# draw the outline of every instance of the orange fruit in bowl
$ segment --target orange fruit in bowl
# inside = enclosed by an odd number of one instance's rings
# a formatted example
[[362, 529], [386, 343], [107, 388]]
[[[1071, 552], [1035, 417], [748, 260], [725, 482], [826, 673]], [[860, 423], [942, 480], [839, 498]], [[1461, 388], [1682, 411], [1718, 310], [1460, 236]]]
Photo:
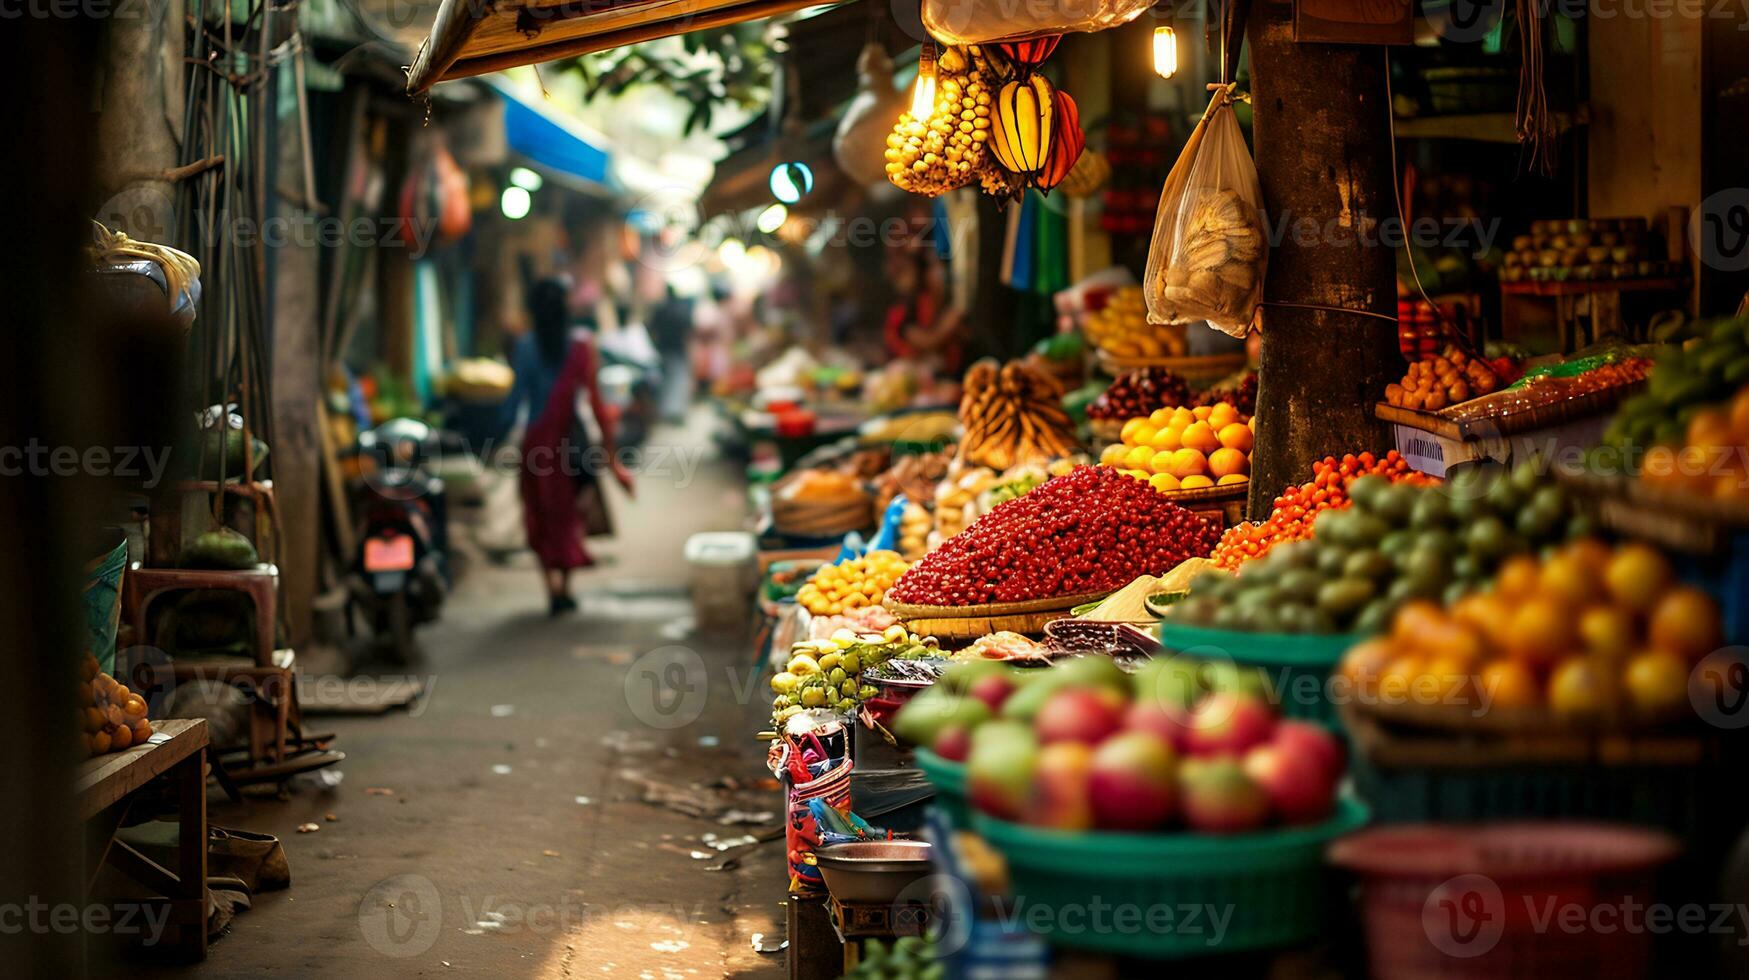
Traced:
[[[1628, 661], [1622, 673], [1621, 682], [1627, 702], [1636, 712], [1654, 716], [1665, 716], [1673, 713], [1685, 704], [1689, 697], [1690, 672], [1687, 663], [1677, 655], [1668, 651], [1654, 649], [1641, 652]], [[1694, 676], [1703, 677], [1704, 666]]]
[[1125, 458], [1130, 448], [1121, 443], [1112, 443], [1102, 450], [1100, 456], [1100, 464], [1108, 466], [1122, 466]]
[[1564, 658], [1549, 676], [1548, 697], [1550, 707], [1558, 714], [1570, 717], [1598, 717], [1607, 710], [1614, 698], [1614, 678], [1607, 666], [1592, 658], [1578, 655]]
[[1426, 674], [1434, 680], [1434, 688], [1441, 704], [1469, 704], [1470, 686], [1472, 676], [1472, 664], [1446, 656], [1435, 656], [1428, 662]]
[[1492, 592], [1471, 592], [1461, 597], [1452, 607], [1451, 614], [1456, 621], [1473, 629], [1488, 642], [1497, 642], [1496, 636], [1503, 631], [1503, 624], [1508, 620], [1513, 607], [1507, 600]]
[[1209, 476], [1196, 474], [1184, 477], [1181, 481], [1181, 488], [1185, 490], [1203, 489], [1215, 486], [1215, 482]]
[[1135, 446], [1128, 450], [1124, 458], [1124, 465], [1131, 469], [1146, 469], [1155, 453], [1151, 447], [1145, 446]]
[[1404, 703], [1410, 700], [1416, 688], [1416, 681], [1426, 674], [1428, 663], [1424, 657], [1411, 653], [1400, 653], [1386, 662], [1379, 673], [1377, 694], [1380, 700], [1390, 703]]
[[1196, 419], [1191, 409], [1181, 406], [1173, 410], [1170, 424], [1181, 430], [1193, 423]]
[[1577, 645], [1573, 609], [1555, 597], [1539, 595], [1528, 599], [1513, 612], [1502, 635], [1508, 656], [1528, 666], [1535, 667], [1553, 665]]
[[1202, 452], [1194, 448], [1188, 446], [1172, 452], [1168, 471], [1182, 480], [1186, 477], [1203, 475], [1207, 474], [1207, 459]]
[[1562, 552], [1554, 555], [1544, 561], [1538, 574], [1537, 590], [1540, 594], [1557, 597], [1576, 608], [1585, 606], [1601, 597], [1603, 589], [1600, 573], [1602, 566], [1590, 563], [1577, 554]]
[[1147, 468], [1153, 474], [1170, 473], [1170, 466], [1174, 451], [1161, 449], [1153, 452]]
[[1236, 473], [1226, 475], [1221, 477], [1216, 481], [1217, 485], [1230, 485], [1248, 483], [1248, 474]]
[[1688, 586], [1678, 586], [1668, 590], [1651, 611], [1648, 628], [1648, 639], [1652, 647], [1668, 651], [1690, 662], [1696, 662], [1722, 645], [1723, 641], [1718, 609], [1711, 597], [1701, 590]]
[[1164, 428], [1170, 424], [1172, 417], [1172, 410], [1168, 408], [1163, 407], [1153, 411], [1147, 418], [1149, 423], [1153, 425], [1157, 428]]
[[1206, 419], [1217, 432], [1230, 424], [1240, 423], [1241, 416], [1236, 407], [1230, 403], [1222, 401], [1213, 405]]
[[1444, 623], [1446, 618], [1444, 611], [1438, 606], [1426, 600], [1414, 600], [1403, 605], [1396, 614], [1390, 634], [1393, 640], [1405, 645], [1418, 644], [1421, 638]]
[[1205, 421], [1197, 421], [1186, 427], [1181, 436], [1182, 445], [1206, 453], [1210, 453], [1222, 447], [1220, 441], [1212, 427]]
[[1136, 417], [1128, 420], [1124, 423], [1120, 431], [1120, 438], [1123, 443], [1134, 445], [1136, 441], [1134, 435], [1138, 429], [1149, 424], [1149, 419], [1145, 417]]
[[1211, 475], [1218, 478], [1238, 474], [1249, 474], [1249, 458], [1245, 453], [1237, 449], [1224, 447], [1215, 450], [1208, 458], [1208, 465]]
[[1420, 636], [1420, 647], [1436, 659], [1456, 666], [1467, 674], [1479, 664], [1486, 654], [1486, 645], [1478, 628], [1455, 619], [1447, 619]]
[[1646, 612], [1652, 608], [1674, 577], [1674, 572], [1666, 558], [1656, 549], [1643, 543], [1632, 542], [1621, 545], [1610, 557], [1604, 568], [1603, 578], [1610, 597], [1615, 603], [1631, 612]]
[[1182, 429], [1169, 425], [1158, 429], [1147, 444], [1157, 450], [1175, 450], [1182, 447]]
[[1356, 644], [1348, 649], [1339, 663], [1338, 674], [1358, 691], [1362, 685], [1374, 682], [1396, 653], [1395, 644], [1383, 638], [1375, 637]]
[[1584, 610], [1579, 619], [1578, 630], [1581, 641], [1587, 652], [1613, 662], [1619, 662], [1631, 652], [1638, 640], [1635, 618], [1627, 610], [1611, 605], [1594, 605]]
[[1180, 484], [1178, 479], [1169, 473], [1160, 472], [1151, 476], [1148, 482], [1154, 489], [1164, 492], [1172, 492], [1180, 489]]
[[1192, 409], [1192, 414], [1195, 420], [1207, 420], [1213, 411], [1212, 406], [1206, 405], [1197, 406]]
[[1531, 556], [1520, 554], [1508, 558], [1500, 567], [1494, 579], [1493, 594], [1516, 601], [1529, 597], [1538, 587], [1541, 569], [1539, 562]]
[[1152, 424], [1144, 422], [1125, 438], [1126, 443], [1136, 446], [1150, 446], [1158, 431]]
[[1559, 547], [1558, 553], [1575, 557], [1596, 569], [1604, 567], [1613, 556], [1615, 552], [1609, 545], [1594, 537], [1584, 536], [1570, 540]]
[[1217, 432], [1217, 438], [1221, 446], [1247, 453], [1253, 449], [1254, 436], [1250, 427], [1244, 423], [1234, 421], [1220, 427]]
[[1484, 666], [1476, 679], [1479, 700], [1493, 708], [1522, 709], [1540, 706], [1541, 694], [1537, 680], [1530, 670], [1522, 664], [1511, 660], [1495, 660]]

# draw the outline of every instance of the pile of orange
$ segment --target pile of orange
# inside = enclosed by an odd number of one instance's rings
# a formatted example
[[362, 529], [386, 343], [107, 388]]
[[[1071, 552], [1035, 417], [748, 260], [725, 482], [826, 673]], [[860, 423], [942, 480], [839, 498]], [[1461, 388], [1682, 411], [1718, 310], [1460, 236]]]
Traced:
[[82, 745], [86, 753], [93, 756], [126, 749], [143, 742], [154, 732], [146, 717], [147, 705], [141, 697], [101, 669], [95, 657], [88, 652], [82, 663], [78, 699], [81, 712]]
[[1253, 422], [1226, 401], [1210, 405], [1158, 409], [1148, 416], [1133, 418], [1123, 424], [1120, 440], [1102, 451], [1100, 462], [1148, 483], [1158, 490], [1168, 492], [1247, 483], [1249, 478], [1251, 449], [1253, 444]]
[[1260, 522], [1242, 523], [1227, 529], [1211, 557], [1218, 567], [1231, 571], [1246, 561], [1264, 555], [1279, 542], [1309, 539], [1312, 535], [1313, 520], [1324, 510], [1348, 506], [1347, 486], [1364, 475], [1381, 475], [1392, 481], [1421, 485], [1436, 481], [1410, 469], [1407, 462], [1394, 449], [1381, 458], [1369, 452], [1326, 457], [1314, 465], [1313, 480], [1291, 487], [1275, 499], [1270, 517]]
[[1545, 709], [1564, 719], [1596, 721], [1623, 718], [1662, 720], [1678, 714], [1688, 705], [1690, 676], [1696, 666], [1724, 643], [1718, 606], [1704, 591], [1677, 582], [1667, 558], [1650, 546], [1632, 541], [1613, 548], [1595, 539], [1580, 537], [1540, 559], [1523, 554], [1506, 560], [1489, 589], [1468, 594], [1448, 608], [1417, 601], [1400, 609], [1388, 634], [1353, 646], [1339, 667], [1364, 704], [1372, 696], [1386, 703], [1452, 703], [1474, 711]]
[[1749, 461], [1743, 448], [1749, 445], [1749, 387], [1744, 387], [1727, 403], [1700, 409], [1689, 419], [1683, 446], [1655, 446], [1648, 449], [1641, 461], [1640, 479], [1668, 488], [1719, 499], [1749, 499]]

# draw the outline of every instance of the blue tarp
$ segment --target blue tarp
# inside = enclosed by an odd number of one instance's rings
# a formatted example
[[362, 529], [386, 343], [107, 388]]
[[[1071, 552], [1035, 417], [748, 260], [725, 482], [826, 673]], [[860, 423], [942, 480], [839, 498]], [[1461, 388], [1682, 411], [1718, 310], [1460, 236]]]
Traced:
[[539, 107], [525, 102], [502, 86], [494, 83], [493, 87], [504, 100], [506, 137], [510, 149], [543, 167], [605, 186], [609, 183], [610, 156], [607, 150], [593, 144], [565, 123], [550, 116]]

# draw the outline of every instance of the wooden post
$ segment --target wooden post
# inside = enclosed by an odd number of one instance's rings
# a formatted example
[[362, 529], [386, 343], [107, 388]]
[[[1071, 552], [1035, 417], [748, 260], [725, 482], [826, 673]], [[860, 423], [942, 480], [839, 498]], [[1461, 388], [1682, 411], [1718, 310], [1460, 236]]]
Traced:
[[1328, 454], [1388, 448], [1388, 429], [1372, 417], [1373, 405], [1405, 369], [1396, 344], [1395, 239], [1380, 234], [1397, 224], [1391, 177], [1384, 48], [1296, 43], [1292, 40], [1292, 5], [1284, 0], [1256, 0], [1249, 18], [1255, 153], [1273, 245], [1265, 287], [1265, 304], [1292, 303], [1370, 312], [1379, 316], [1267, 304], [1263, 316], [1257, 441], [1251, 483], [1250, 514], [1263, 517], [1283, 487], [1309, 479], [1311, 463]]

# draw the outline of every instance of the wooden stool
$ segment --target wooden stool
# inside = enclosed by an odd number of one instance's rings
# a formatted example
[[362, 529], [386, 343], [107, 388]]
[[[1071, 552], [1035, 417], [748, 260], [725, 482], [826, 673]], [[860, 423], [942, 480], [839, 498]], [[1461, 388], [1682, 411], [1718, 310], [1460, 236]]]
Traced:
[[256, 630], [251, 657], [258, 666], [272, 666], [277, 607], [276, 602], [277, 570], [275, 566], [264, 564], [245, 570], [214, 570], [147, 568], [135, 564], [125, 572], [123, 584], [123, 612], [134, 631], [134, 642], [149, 645], [152, 638], [147, 633], [148, 614], [152, 603], [166, 593], [185, 590], [230, 590], [242, 592], [250, 598], [255, 608]]

